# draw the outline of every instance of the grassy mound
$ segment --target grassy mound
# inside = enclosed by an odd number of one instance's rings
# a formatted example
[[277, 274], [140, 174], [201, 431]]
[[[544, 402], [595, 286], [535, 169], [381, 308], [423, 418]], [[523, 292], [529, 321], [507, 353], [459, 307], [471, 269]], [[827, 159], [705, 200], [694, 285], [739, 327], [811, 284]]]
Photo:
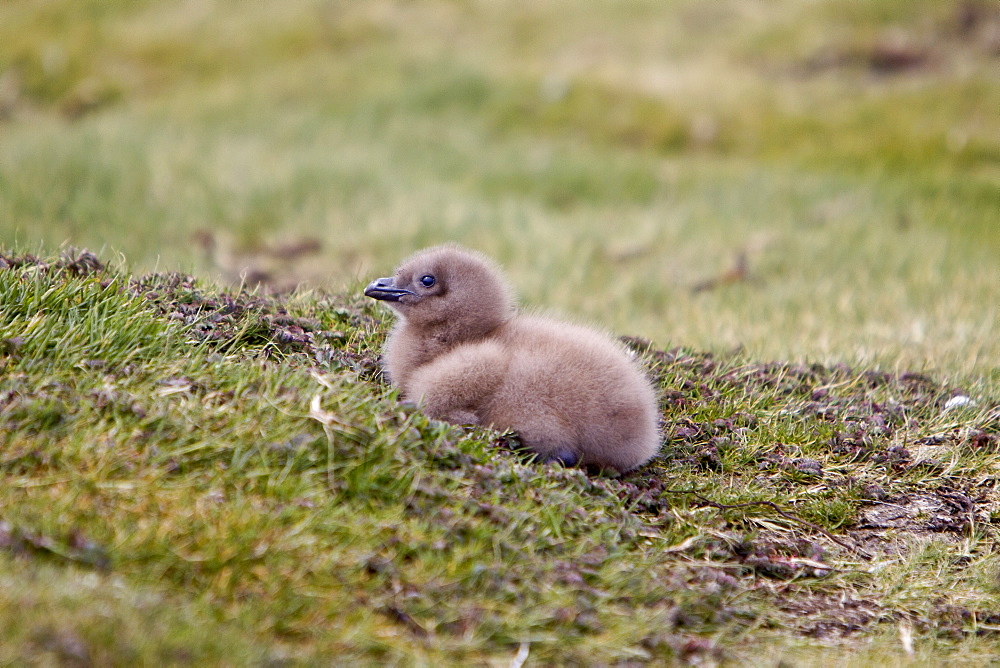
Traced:
[[342, 662], [415, 664], [511, 662], [610, 664], [646, 661], [818, 660], [819, 645], [865, 650], [859, 661], [933, 657], [946, 648], [956, 660], [983, 661], [997, 648], [1000, 595], [993, 547], [1000, 502], [995, 487], [1000, 431], [998, 402], [920, 375], [834, 366], [761, 363], [737, 353], [721, 356], [686, 350], [657, 351], [647, 341], [628, 339], [662, 387], [665, 444], [660, 458], [620, 479], [534, 464], [508, 447], [512, 435], [450, 427], [400, 403], [381, 378], [376, 361], [388, 320], [378, 306], [353, 295], [227, 291], [180, 274], [130, 275], [83, 251], [45, 259], [3, 250], [0, 254], [0, 518], [0, 663], [48, 658], [64, 663]]

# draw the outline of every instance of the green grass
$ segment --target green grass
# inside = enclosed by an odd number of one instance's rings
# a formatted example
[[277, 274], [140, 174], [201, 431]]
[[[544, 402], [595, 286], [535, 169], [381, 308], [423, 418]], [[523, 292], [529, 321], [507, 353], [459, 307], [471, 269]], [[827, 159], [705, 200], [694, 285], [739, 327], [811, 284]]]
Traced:
[[[848, 360], [979, 376], [993, 374], [998, 356], [992, 291], [1000, 275], [998, 227], [995, 56], [989, 37], [996, 13], [985, 4], [971, 28], [963, 29], [959, 8], [929, 3], [857, 10], [851, 2], [824, 2], [822, 11], [793, 3], [755, 10], [742, 3], [602, 6], [591, 15], [568, 14], [545, 2], [501, 11], [440, 3], [421, 8], [329, 7], [306, 1], [232, 9], [165, 3], [48, 4], [46, 12], [15, 4], [3, 8], [4, 49], [0, 54], [11, 96], [0, 158], [0, 233], [7, 244], [58, 246], [64, 242], [124, 254], [137, 269], [180, 267], [229, 280], [261, 266], [284, 285], [303, 280], [336, 284], [385, 271], [410, 249], [454, 239], [491, 253], [510, 267], [525, 299], [662, 342], [720, 349], [742, 346], [763, 358]], [[871, 69], [870, 56], [901, 33], [914, 52], [930, 54], [918, 67], [881, 73]], [[272, 262], [254, 249], [302, 236], [320, 241], [321, 254], [295, 263]], [[690, 287], [723, 272], [742, 251], [756, 281], [692, 295]], [[118, 91], [70, 114], [79, 90], [99, 83]], [[192, 237], [203, 230], [216, 234], [221, 250], [192, 252]], [[422, 29], [449, 30], [454, 42], [416, 39]]]
[[[0, 4], [0, 250], [0, 514], [0, 610], [5, 610], [0, 662], [122, 663], [377, 662], [412, 664], [507, 662], [526, 646], [529, 664], [649, 661], [868, 665], [982, 663], [998, 655], [995, 527], [1000, 341], [996, 335], [1000, 278], [1000, 87], [996, 86], [998, 11], [991, 2], [597, 2], [578, 12], [561, 3], [209, 3], [55, 1]], [[399, 405], [376, 371], [387, 314], [358, 300], [359, 287], [418, 247], [453, 240], [481, 249], [504, 263], [524, 303], [634, 336], [663, 390], [665, 450], [650, 468], [616, 480], [530, 465], [510, 453], [496, 434], [449, 429]], [[679, 490], [692, 490], [718, 504], [769, 501], [839, 537], [849, 548], [768, 506], [720, 508]], [[944, 410], [959, 392], [978, 402], [964, 409]], [[913, 655], [905, 653], [899, 628], [912, 630]]]
[[[995, 651], [996, 559], [991, 547], [998, 504], [992, 482], [998, 461], [997, 413], [993, 403], [950, 414], [942, 406], [957, 390], [922, 377], [814, 365], [760, 364], [743, 357], [654, 351], [635, 341], [663, 390], [667, 447], [653, 465], [617, 480], [523, 461], [492, 433], [449, 428], [399, 404], [378, 375], [376, 359], [387, 321], [377, 306], [352, 297], [306, 292], [275, 298], [225, 292], [180, 275], [130, 276], [79, 252], [45, 260], [10, 254], [0, 275], [4, 300], [38, 314], [5, 308], [0, 324], [5, 340], [0, 397], [3, 434], [0, 573], [19, 585], [6, 590], [1, 605], [32, 610], [26, 617], [11, 614], [0, 649], [10, 662], [50, 655], [59, 661], [196, 663], [261, 660], [462, 663], [512, 657], [523, 644], [538, 662], [753, 660], [806, 651], [808, 638], [877, 633], [885, 623], [911, 623], [923, 645], [981, 660]], [[865, 514], [883, 506], [905, 508], [916, 498], [932, 500], [892, 530]], [[844, 602], [853, 601], [867, 615], [858, 621]], [[891, 642], [878, 651], [899, 655]]]

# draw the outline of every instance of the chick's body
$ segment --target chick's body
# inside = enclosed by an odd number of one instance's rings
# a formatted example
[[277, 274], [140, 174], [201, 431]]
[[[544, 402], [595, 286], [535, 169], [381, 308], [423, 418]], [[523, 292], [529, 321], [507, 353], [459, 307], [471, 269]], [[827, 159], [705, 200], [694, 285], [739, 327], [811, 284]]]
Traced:
[[659, 447], [657, 396], [649, 380], [622, 346], [597, 330], [541, 316], [517, 314], [500, 270], [484, 257], [452, 245], [423, 251], [403, 262], [394, 277], [373, 282], [365, 293], [387, 301], [401, 316], [387, 342], [383, 361], [390, 380], [407, 398], [419, 401], [427, 415], [459, 424], [478, 424], [516, 431], [523, 443], [543, 460], [627, 470], [643, 464], [655, 455]]

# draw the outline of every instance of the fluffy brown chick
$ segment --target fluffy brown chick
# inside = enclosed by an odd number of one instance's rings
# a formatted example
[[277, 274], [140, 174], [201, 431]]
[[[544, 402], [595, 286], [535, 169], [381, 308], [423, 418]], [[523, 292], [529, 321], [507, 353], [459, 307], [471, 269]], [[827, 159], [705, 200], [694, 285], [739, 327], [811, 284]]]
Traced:
[[423, 250], [406, 259], [391, 277], [376, 279], [365, 290], [365, 295], [386, 302], [399, 316], [383, 351], [385, 372], [404, 397], [418, 402], [429, 416], [458, 424], [478, 424], [517, 432], [523, 444], [544, 461], [628, 471], [650, 460], [659, 451], [658, 402], [653, 386], [631, 355], [618, 342], [593, 329], [537, 315], [517, 314], [510, 289], [499, 266], [484, 256], [452, 244]]

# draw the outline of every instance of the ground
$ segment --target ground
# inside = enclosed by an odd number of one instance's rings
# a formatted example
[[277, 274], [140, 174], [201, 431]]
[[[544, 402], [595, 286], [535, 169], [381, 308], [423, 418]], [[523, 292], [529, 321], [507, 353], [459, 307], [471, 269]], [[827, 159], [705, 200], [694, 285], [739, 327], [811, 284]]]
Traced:
[[[398, 401], [381, 376], [377, 357], [390, 315], [355, 295], [256, 293], [219, 289], [179, 273], [126, 276], [85, 250], [55, 258], [3, 253], [0, 265], [5, 304], [49, 299], [26, 328], [16, 312], [3, 317], [4, 373], [0, 394], [5, 443], [0, 469], [7, 480], [0, 536], [5, 578], [18, 583], [1, 601], [11, 612], [30, 603], [33, 611], [8, 628], [7, 661], [48, 656], [70, 664], [128, 660], [219, 661], [245, 633], [255, 638], [238, 655], [307, 662], [342, 655], [361, 661], [488, 661], [526, 649], [530, 661], [812, 662], [818, 651], [867, 651], [868, 660], [913, 660], [948, 648], [957, 660], [982, 661], [996, 650], [998, 571], [993, 549], [1000, 503], [995, 486], [1000, 407], [987, 396], [965, 402], [966, 391], [920, 374], [748, 360], [744, 355], [656, 349], [640, 338], [622, 340], [640, 355], [662, 391], [664, 445], [660, 457], [620, 478], [531, 463], [516, 448], [516, 434], [468, 431], [429, 421]], [[110, 627], [131, 614], [160, 625], [149, 637], [134, 629], [109, 637]], [[81, 305], [102, 310], [114, 302], [115, 314], [81, 328]], [[69, 340], [82, 331], [87, 346]]]

